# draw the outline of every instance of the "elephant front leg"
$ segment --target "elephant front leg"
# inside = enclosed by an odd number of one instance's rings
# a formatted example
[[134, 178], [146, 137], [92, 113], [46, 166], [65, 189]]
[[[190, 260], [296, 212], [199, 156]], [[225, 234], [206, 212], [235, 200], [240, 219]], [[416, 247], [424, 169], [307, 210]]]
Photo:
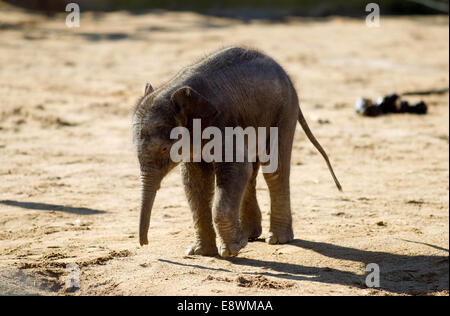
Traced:
[[188, 202], [190, 206], [192, 213], [195, 232], [195, 242], [185, 252], [189, 255], [194, 255], [213, 256], [217, 254], [216, 237], [212, 222], [212, 202], [214, 194], [214, 173], [212, 165], [204, 163], [187, 163], [182, 165], [181, 169], [183, 181]]
[[239, 219], [239, 212], [242, 201], [243, 193], [246, 187], [248, 179], [252, 171], [252, 165], [249, 163], [224, 163], [216, 165], [216, 192], [213, 209], [213, 215], [214, 223], [220, 239], [219, 251], [219, 255], [225, 258], [237, 255], [240, 250], [247, 245], [248, 239], [241, 227]]

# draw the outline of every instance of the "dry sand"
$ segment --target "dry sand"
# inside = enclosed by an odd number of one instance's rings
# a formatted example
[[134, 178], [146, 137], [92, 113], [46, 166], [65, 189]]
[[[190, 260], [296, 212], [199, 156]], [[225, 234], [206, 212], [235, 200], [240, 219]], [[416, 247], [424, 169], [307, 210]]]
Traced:
[[[421, 116], [403, 114], [371, 118], [358, 117], [353, 110], [353, 102], [359, 96], [376, 97], [387, 93], [446, 88], [449, 84], [449, 17], [381, 17], [381, 28], [367, 28], [363, 19], [334, 18], [322, 19], [291, 19], [285, 22], [247, 21], [207, 17], [191, 13], [154, 13], [135, 15], [124, 12], [104, 14], [82, 13], [80, 29], [66, 29], [64, 15], [48, 18], [3, 8], [0, 15], [0, 294], [91, 295], [380, 295], [415, 294], [448, 295], [449, 203], [449, 113], [448, 94], [408, 97], [410, 101], [425, 100], [429, 105], [429, 114]], [[215, 257], [183, 256], [193, 239], [191, 216], [184, 194], [178, 168], [165, 179], [155, 202], [149, 235], [150, 246], [139, 247], [137, 236], [140, 190], [138, 165], [130, 141], [131, 110], [147, 81], [157, 86], [169, 79], [183, 66], [216, 49], [231, 44], [245, 44], [259, 48], [277, 59], [290, 73], [299, 91], [303, 110], [315, 135], [326, 149], [344, 188], [344, 194], [337, 191], [322, 158], [307, 140], [301, 128], [297, 128], [292, 163], [291, 188], [295, 241], [286, 245], [269, 245], [261, 241], [249, 243], [236, 258], [225, 260]], [[81, 272], [80, 289], [72, 293], [64, 289], [68, 263], [77, 263]], [[258, 177], [258, 197], [263, 213], [263, 230], [268, 233], [269, 193], [263, 179]], [[367, 263], [378, 263], [381, 271], [381, 289], [367, 288], [364, 281]]]

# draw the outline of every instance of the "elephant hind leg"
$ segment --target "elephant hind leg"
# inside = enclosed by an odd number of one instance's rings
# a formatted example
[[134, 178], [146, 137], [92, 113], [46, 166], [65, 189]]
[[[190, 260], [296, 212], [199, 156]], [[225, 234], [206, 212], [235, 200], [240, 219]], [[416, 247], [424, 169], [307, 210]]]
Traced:
[[278, 244], [287, 243], [293, 240], [294, 236], [293, 231], [290, 198], [290, 187], [289, 183], [290, 171], [290, 165], [292, 146], [296, 121], [290, 120], [283, 125], [283, 129], [280, 128], [278, 134], [279, 138], [278, 155], [279, 160], [277, 170], [271, 173], [263, 173], [265, 179], [269, 189], [271, 202], [270, 221], [270, 227], [269, 234], [266, 240], [269, 244]]
[[256, 240], [260, 236], [262, 232], [261, 219], [261, 212], [257, 201], [256, 192], [256, 180], [260, 164], [259, 162], [253, 162], [253, 170], [252, 174], [249, 179], [245, 190], [242, 202], [240, 209], [240, 220], [242, 228], [244, 232], [247, 236], [249, 240]]
[[289, 180], [285, 174], [274, 173], [272, 174], [264, 174], [267, 183], [269, 188], [271, 201], [270, 224], [269, 234], [265, 240], [270, 244], [281, 244], [290, 242], [294, 239], [292, 224], [292, 220], [289, 191]]

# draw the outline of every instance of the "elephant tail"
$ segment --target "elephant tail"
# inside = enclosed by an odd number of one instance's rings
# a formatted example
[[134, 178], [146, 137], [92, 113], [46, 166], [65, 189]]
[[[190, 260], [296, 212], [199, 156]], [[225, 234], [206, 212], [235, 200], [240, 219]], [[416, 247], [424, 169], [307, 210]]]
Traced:
[[342, 191], [342, 188], [334, 172], [328, 157], [325, 151], [312, 133], [306, 121], [300, 108], [299, 106], [299, 108], [298, 121], [310, 141], [314, 146], [321, 154], [325, 160], [330, 172], [339, 191]]

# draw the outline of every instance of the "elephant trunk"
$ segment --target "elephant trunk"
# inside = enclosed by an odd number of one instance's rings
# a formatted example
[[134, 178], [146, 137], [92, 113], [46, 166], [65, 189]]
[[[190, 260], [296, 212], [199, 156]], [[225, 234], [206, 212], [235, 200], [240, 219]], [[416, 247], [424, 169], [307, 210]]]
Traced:
[[161, 177], [154, 172], [148, 173], [141, 173], [142, 191], [142, 196], [140, 216], [139, 231], [139, 238], [141, 246], [148, 244], [148, 240], [147, 236], [149, 228], [152, 208], [156, 194], [156, 193], [159, 188], [161, 180]]

